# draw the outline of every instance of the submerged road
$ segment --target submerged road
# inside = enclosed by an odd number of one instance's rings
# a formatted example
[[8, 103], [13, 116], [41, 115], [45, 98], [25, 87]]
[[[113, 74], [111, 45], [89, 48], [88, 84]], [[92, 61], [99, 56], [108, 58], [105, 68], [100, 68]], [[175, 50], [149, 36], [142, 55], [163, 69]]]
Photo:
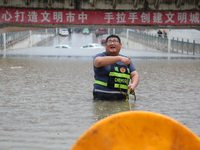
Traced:
[[[68, 150], [75, 142], [87, 129], [100, 120], [106, 117], [120, 112], [129, 111], [129, 104], [124, 101], [93, 101], [92, 93], [94, 80], [92, 57], [98, 52], [104, 51], [103, 49], [99, 50], [89, 49], [80, 49], [79, 47], [88, 42], [99, 42], [91, 35], [74, 34], [70, 37], [56, 37], [53, 41], [49, 41], [42, 46], [28, 49], [19, 49], [7, 51], [9, 57], [5, 58], [0, 58], [0, 93], [1, 97], [0, 110], [0, 150]], [[137, 101], [135, 103], [132, 96], [131, 99], [132, 111], [149, 111], [159, 113], [171, 117], [187, 127], [200, 137], [200, 103], [199, 99], [200, 95], [199, 91], [200, 83], [200, 59], [179, 59], [182, 55], [176, 59], [167, 59], [167, 54], [155, 50], [143, 49], [142, 51], [138, 45], [138, 50], [122, 50], [122, 54], [131, 54], [128, 56], [133, 56], [132, 60], [140, 76], [140, 82], [136, 90]], [[72, 45], [72, 49], [66, 49], [58, 50], [53, 47], [60, 43]], [[150, 55], [149, 59], [142, 59]], [[133, 59], [138, 55], [139, 59]], [[156, 53], [158, 57], [154, 58]], [[156, 59], [164, 57], [164, 59]]]
[[[11, 50], [7, 50], [5, 53], [6, 57], [58, 57], [62, 58], [69, 57], [93, 57], [94, 55], [103, 51], [105, 51], [104, 48], [98, 49], [84, 49], [80, 48], [80, 47], [89, 43], [99, 43], [100, 45], [100, 39], [95, 37], [95, 35], [91, 33], [88, 35], [84, 35], [80, 33], [73, 33], [69, 36], [59, 36], [59, 35], [52, 39], [52, 40], [44, 42], [43, 45], [35, 47], [29, 48], [18, 48], [16, 45], [16, 49]], [[144, 59], [151, 58], [149, 59], [154, 58], [153, 59], [157, 58], [163, 59], [161, 58], [168, 59], [184, 58], [191, 59], [199, 59], [200, 55], [189, 55], [183, 54], [167, 53], [160, 50], [153, 49], [149, 47], [143, 45], [139, 43], [135, 42], [132, 49], [124, 49], [122, 46], [121, 54], [125, 55], [131, 58], [146, 58]], [[54, 47], [57, 45], [67, 45], [71, 46], [71, 49], [59, 49]]]

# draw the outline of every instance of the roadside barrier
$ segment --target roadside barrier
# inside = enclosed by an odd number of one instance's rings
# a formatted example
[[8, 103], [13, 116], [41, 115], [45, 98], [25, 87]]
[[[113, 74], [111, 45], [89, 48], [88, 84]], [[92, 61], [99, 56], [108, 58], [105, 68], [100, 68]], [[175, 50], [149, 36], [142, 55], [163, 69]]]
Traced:
[[0, 50], [7, 49], [8, 49], [15, 44], [19, 42], [27, 39], [32, 35], [41, 34], [39, 35], [55, 34], [56, 36], [56, 30], [54, 29], [43, 29], [39, 30], [32, 30], [30, 34], [30, 31], [13, 32], [9, 33], [4, 33], [0, 34]]
[[[199, 55], [200, 53], [200, 43], [196, 43], [196, 42], [194, 39], [192, 42], [188, 39], [181, 39], [179, 38], [175, 39], [175, 37], [163, 36], [154, 35], [151, 33], [143, 32], [139, 32], [138, 34], [137, 30], [132, 30], [128, 31], [128, 37], [127, 41], [131, 40], [136, 42], [141, 43], [152, 48], [154, 48], [165, 52], [172, 53], [180, 53], [190, 55]], [[120, 34], [125, 38], [127, 38], [127, 32], [126, 34], [124, 30], [123, 34]]]

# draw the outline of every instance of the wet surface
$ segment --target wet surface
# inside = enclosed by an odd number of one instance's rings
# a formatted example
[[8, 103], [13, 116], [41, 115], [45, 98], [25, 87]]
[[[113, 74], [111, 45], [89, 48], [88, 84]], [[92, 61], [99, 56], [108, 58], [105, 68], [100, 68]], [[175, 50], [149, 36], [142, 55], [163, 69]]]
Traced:
[[[73, 33], [72, 35], [68, 36], [57, 36], [51, 40], [44, 41], [43, 45], [39, 45], [38, 47], [24, 48], [19, 49], [14, 47], [13, 46], [14, 50], [7, 50], [5, 54], [6, 54], [6, 57], [23, 57], [28, 58], [26, 57], [35, 58], [42, 58], [40, 57], [46, 58], [50, 57], [63, 58], [67, 58], [71, 57], [78, 58], [83, 57], [87, 58], [89, 57], [91, 58], [98, 53], [105, 51], [104, 48], [99, 48], [95, 49], [89, 48], [79, 48], [87, 44], [91, 43], [95, 43], [100, 44], [100, 37], [98, 38], [97, 39], [93, 33], [91, 33], [88, 35], [84, 35], [80, 33]], [[200, 55], [188, 55], [184, 54], [168, 53], [158, 50], [152, 48], [135, 42], [132, 48], [133, 49], [125, 49], [123, 46], [124, 43], [125, 45], [125, 41], [122, 41], [122, 47], [121, 54], [123, 54], [129, 57], [129, 58], [156, 59], [187, 59], [185, 58], [192, 59], [200, 59]], [[58, 45], [68, 45], [72, 48], [71, 49], [61, 48], [54, 48]], [[30, 41], [26, 41], [26, 44], [31, 42]], [[38, 38], [37, 36], [34, 38]], [[1, 50], [0, 53], [1, 55]]]
[[[1, 81], [0, 88], [1, 101], [0, 106], [0, 149], [5, 150], [16, 149], [14, 150], [31, 149], [51, 149], [68, 150], [82, 133], [99, 120], [112, 114], [130, 110], [127, 102], [123, 101], [92, 101], [92, 95], [93, 81], [94, 83], [93, 73], [92, 58], [68, 58], [58, 59], [54, 57], [45, 59], [41, 58], [0, 58], [0, 77]], [[143, 59], [132, 59], [133, 62], [140, 76], [140, 82], [136, 90], [137, 100], [135, 104], [132, 96], [132, 110], [137, 110], [150, 111], [169, 116], [183, 124], [193, 131], [196, 135], [200, 136], [200, 103], [199, 99], [200, 95], [199, 91], [200, 83], [200, 61], [183, 59], [174, 60], [156, 59], [149, 60]], [[70, 41], [74, 44], [78, 42]]]

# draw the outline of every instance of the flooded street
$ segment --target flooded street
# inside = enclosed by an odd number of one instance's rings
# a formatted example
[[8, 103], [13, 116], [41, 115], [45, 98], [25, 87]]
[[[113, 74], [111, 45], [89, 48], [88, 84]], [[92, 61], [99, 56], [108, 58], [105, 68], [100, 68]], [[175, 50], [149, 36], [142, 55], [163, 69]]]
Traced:
[[[123, 101], [93, 101], [92, 93], [94, 78], [92, 62], [92, 57], [86, 58], [66, 58], [60, 59], [56, 58], [15, 58], [0, 58], [0, 93], [1, 97], [0, 110], [0, 150], [34, 150], [38, 149], [43, 150], [69, 150], [74, 143], [85, 131], [99, 120], [112, 114], [130, 110], [127, 102]], [[171, 60], [161, 59], [132, 59], [133, 62], [140, 76], [140, 82], [136, 90], [137, 101], [135, 103], [132, 96], [132, 110], [136, 110], [149, 111], [164, 114], [178, 121], [187, 127], [200, 137], [200, 95], [199, 91], [200, 85], [200, 59], [175, 59]], [[76, 48], [91, 42], [98, 42], [91, 35], [87, 37], [75, 33], [75, 37], [59, 37], [48, 43], [47, 46], [54, 46], [58, 44], [67, 44]]]

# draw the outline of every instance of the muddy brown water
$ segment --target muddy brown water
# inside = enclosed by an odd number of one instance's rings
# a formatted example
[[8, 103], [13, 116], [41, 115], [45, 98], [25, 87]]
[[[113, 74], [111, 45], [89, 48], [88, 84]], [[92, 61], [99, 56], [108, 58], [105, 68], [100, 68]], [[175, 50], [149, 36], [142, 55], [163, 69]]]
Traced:
[[[36, 58], [29, 59], [23, 58], [0, 58], [0, 93], [1, 97], [0, 110], [0, 150], [9, 150], [13, 149], [17, 150], [46, 149], [51, 149], [68, 150], [74, 143], [80, 135], [99, 120], [110, 115], [125, 111], [129, 111], [129, 106], [127, 102], [123, 101], [92, 101], [92, 91], [94, 79], [93, 75], [92, 58], [82, 59], [70, 58], [60, 59], [52, 58], [48, 59]], [[140, 76], [140, 82], [136, 90], [137, 100], [134, 104], [132, 96], [132, 110], [135, 111], [139, 110], [160, 113], [168, 116], [178, 121], [193, 131], [196, 135], [200, 136], [200, 94], [199, 90], [200, 84], [200, 60], [158, 60], [154, 59], [152, 60], [138, 59], [133, 61]]]

